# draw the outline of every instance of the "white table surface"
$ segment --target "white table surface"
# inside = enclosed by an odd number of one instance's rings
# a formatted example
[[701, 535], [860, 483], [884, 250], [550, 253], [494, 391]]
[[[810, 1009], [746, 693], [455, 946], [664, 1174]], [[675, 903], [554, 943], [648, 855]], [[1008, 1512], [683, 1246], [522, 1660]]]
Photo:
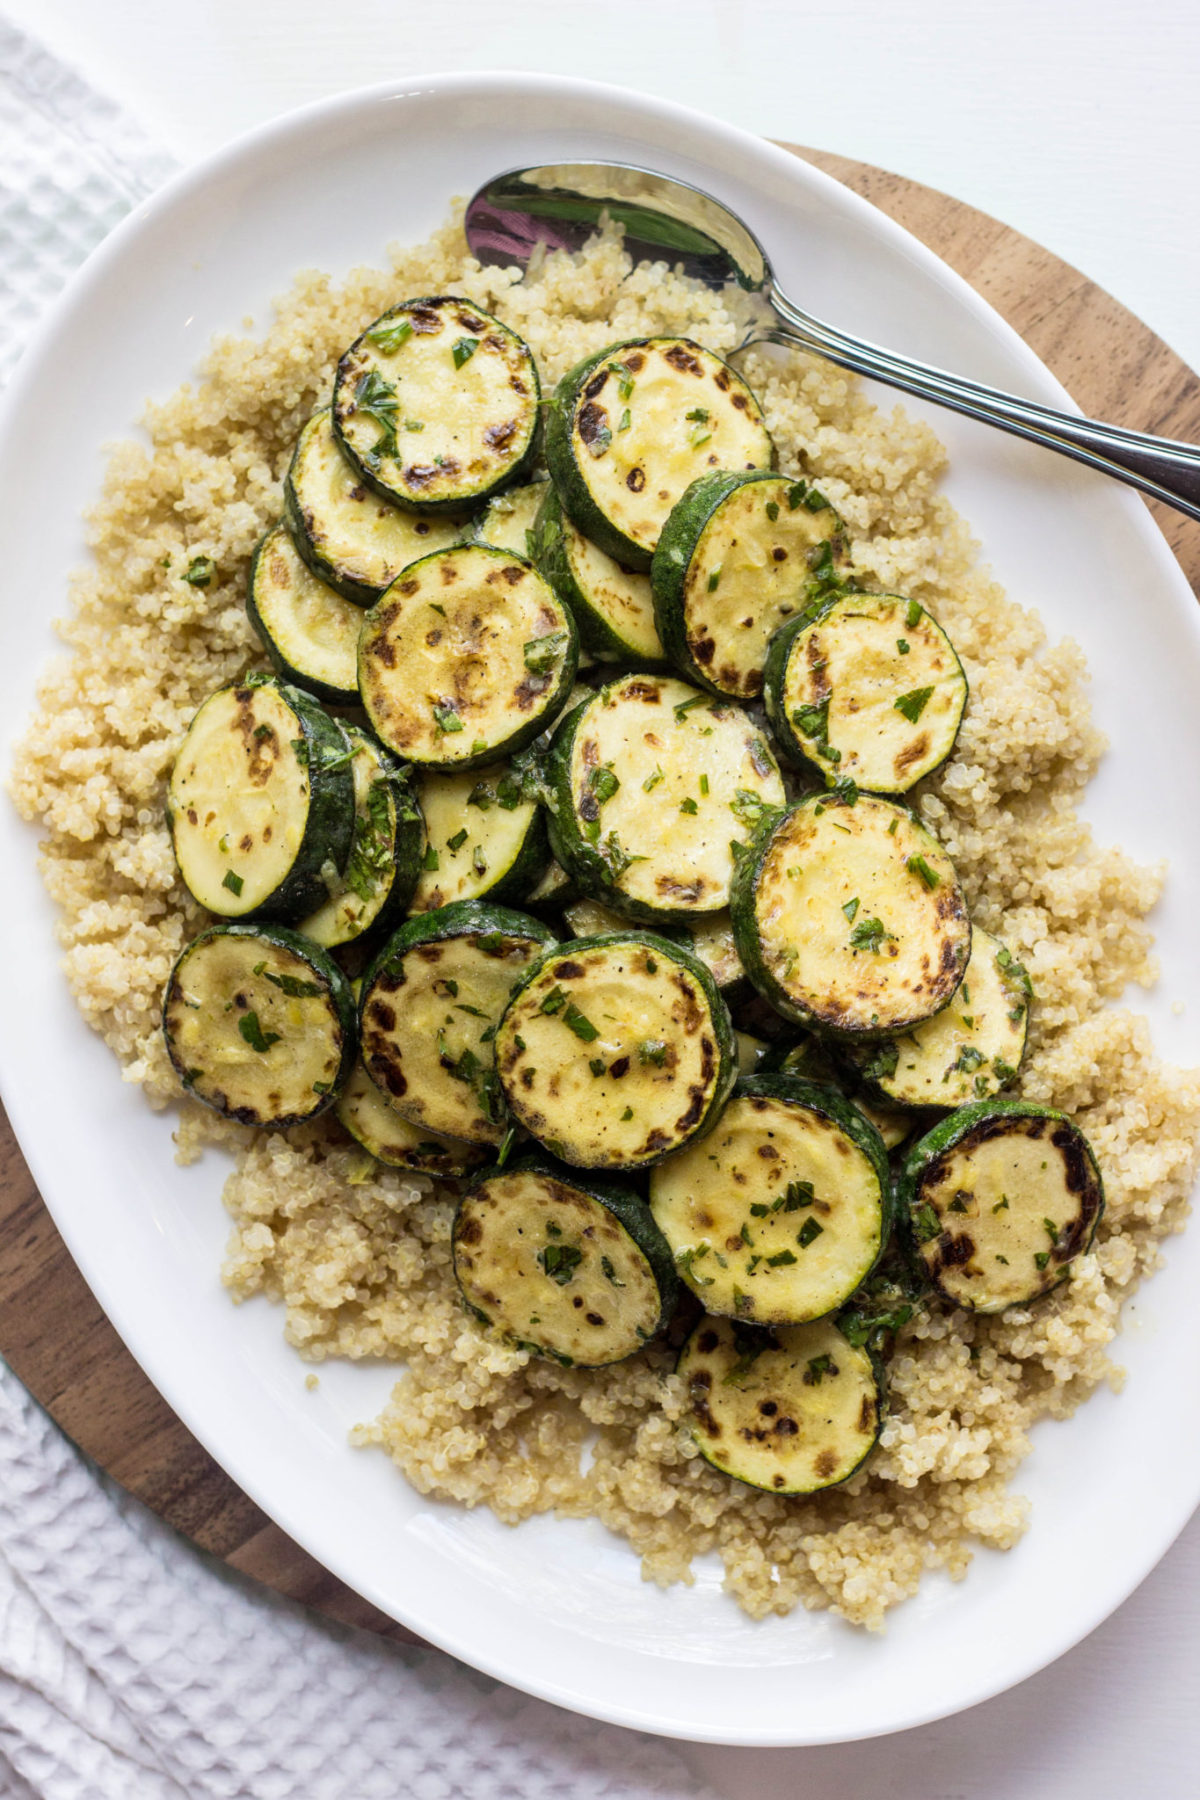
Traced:
[[[125, 105], [181, 160], [202, 155], [258, 122], [323, 95], [406, 72], [504, 67], [579, 73], [675, 98], [767, 135], [804, 142], [899, 171], [989, 211], [1071, 261], [1137, 313], [1194, 366], [1200, 368], [1200, 244], [1195, 193], [1200, 169], [1200, 3], [1186, 0], [804, 0], [588, 0], [454, 0], [453, 5], [390, 0], [94, 0], [0, 0], [6, 12]], [[682, 1747], [693, 1769], [734, 1800], [1110, 1800], [1191, 1800], [1200, 1790], [1200, 1520], [1195, 1520], [1147, 1583], [1101, 1630], [1042, 1675], [958, 1718], [885, 1740], [802, 1752]]]

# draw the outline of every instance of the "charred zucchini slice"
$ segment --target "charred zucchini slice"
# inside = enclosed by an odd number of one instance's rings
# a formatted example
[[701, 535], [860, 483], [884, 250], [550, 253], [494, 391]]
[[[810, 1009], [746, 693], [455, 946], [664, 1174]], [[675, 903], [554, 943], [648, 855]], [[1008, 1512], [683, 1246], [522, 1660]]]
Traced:
[[520, 1346], [569, 1366], [603, 1366], [633, 1355], [665, 1325], [673, 1309], [677, 1292], [670, 1255], [642, 1199], [631, 1189], [600, 1181], [547, 1158], [527, 1157], [480, 1177], [462, 1197], [454, 1221], [452, 1244], [455, 1276], [465, 1300], [478, 1319]]
[[550, 859], [544, 821], [537, 801], [525, 796], [520, 778], [506, 763], [487, 769], [448, 773], [423, 771], [416, 784], [429, 840], [412, 900], [413, 912], [426, 912], [459, 900], [488, 896], [494, 901], [521, 902], [538, 883]]
[[460, 521], [417, 514], [399, 509], [368, 489], [342, 453], [333, 434], [330, 408], [315, 413], [300, 433], [284, 485], [285, 522], [299, 554], [314, 575], [356, 606], [369, 607], [410, 562], [459, 540]]
[[657, 1165], [650, 1177], [650, 1206], [683, 1279], [709, 1312], [761, 1324], [799, 1324], [825, 1315], [843, 1304], [873, 1269], [887, 1241], [891, 1223], [890, 1177], [884, 1144], [862, 1115], [835, 1091], [783, 1075], [742, 1078], [715, 1128], [703, 1139]]
[[503, 1135], [507, 1114], [494, 1066], [495, 1029], [513, 989], [534, 962], [555, 943], [553, 932], [526, 915], [474, 901], [464, 901], [411, 918], [396, 931], [363, 979], [360, 1016], [363, 1061], [367, 1071], [398, 1113], [427, 1130], [479, 1144], [498, 1145]]
[[904, 1162], [900, 1184], [901, 1216], [914, 1256], [938, 1291], [953, 1304], [986, 1314], [1041, 1299], [1068, 1276], [1072, 1260], [1088, 1251], [1105, 1204], [1100, 1168], [1085, 1136], [1066, 1115], [1030, 1102], [995, 1099], [967, 1106], [941, 1121], [912, 1147]]
[[334, 705], [357, 705], [357, 646], [363, 613], [313, 574], [300, 557], [286, 529], [280, 524], [266, 533], [252, 557], [246, 611], [276, 671], [289, 682]]
[[851, 1047], [847, 1053], [872, 1096], [886, 1104], [951, 1108], [992, 1095], [1016, 1079], [1025, 1047], [1032, 984], [1025, 969], [1002, 943], [977, 927], [973, 928], [970, 958], [961, 984], [951, 1004], [904, 1036], [871, 1046]]
[[618, 562], [634, 570], [647, 570], [669, 512], [694, 479], [713, 470], [770, 467], [774, 449], [755, 396], [736, 372], [714, 354], [686, 338], [655, 337], [617, 343], [588, 357], [562, 378], [547, 411], [545, 455], [564, 508], [581, 533]]
[[475, 522], [472, 531], [472, 540], [536, 562], [536, 522], [545, 497], [551, 490], [549, 482], [544, 479], [505, 489], [493, 498]]
[[176, 758], [169, 783], [167, 815], [179, 871], [192, 896], [209, 911], [230, 918], [265, 913], [286, 921], [301, 917], [326, 897], [325, 871], [343, 869], [349, 854], [355, 814], [351, 754], [341, 730], [309, 695], [280, 683], [255, 677], [209, 696], [192, 719]]
[[410, 566], [366, 617], [359, 647], [359, 689], [370, 724], [384, 743], [406, 761], [435, 768], [471, 768], [486, 765], [527, 745], [555, 719], [571, 689], [577, 664], [577, 639], [573, 621], [530, 561], [484, 545], [467, 545], [435, 553]]
[[556, 491], [549, 485], [535, 526], [531, 555], [575, 619], [583, 648], [599, 661], [652, 666], [665, 662], [665, 653], [656, 627], [650, 576], [624, 567], [582, 534], [565, 513]]
[[[781, 1073], [831, 1087], [848, 1100], [878, 1133], [886, 1150], [890, 1152], [906, 1141], [913, 1133], [915, 1122], [913, 1114], [905, 1109], [883, 1105], [865, 1097], [846, 1057], [835, 1060], [824, 1043], [807, 1033], [802, 1041], [784, 1050], [777, 1046], [766, 1051], [762, 1068], [763, 1073]], [[849, 1085], [846, 1079], [849, 1070]]]
[[356, 1062], [334, 1107], [339, 1121], [353, 1138], [375, 1158], [386, 1165], [449, 1179], [460, 1178], [477, 1170], [489, 1155], [485, 1149], [428, 1131], [399, 1115], [369, 1076], [360, 1060]]
[[849, 593], [826, 599], [778, 631], [767, 654], [764, 690], [769, 719], [784, 752], [796, 762], [812, 764], [823, 776], [843, 776], [876, 793], [903, 793], [946, 760], [953, 749], [968, 698], [967, 680], [951, 641], [931, 614], [915, 601], [891, 594]]
[[758, 470], [717, 472], [697, 479], [683, 494], [667, 518], [651, 569], [655, 616], [662, 643], [685, 676], [712, 691], [746, 702], [761, 694], [768, 643], [779, 626], [805, 612], [813, 582], [839, 572], [848, 559], [845, 524], [821, 492], [807, 482]]
[[400, 507], [441, 512], [469, 509], [519, 477], [532, 459], [540, 396], [537, 371], [529, 347], [513, 331], [463, 298], [438, 296], [405, 301], [382, 315], [348, 349], [339, 362], [333, 393], [333, 425], [339, 444], [368, 487]]
[[349, 943], [372, 929], [387, 930], [402, 920], [414, 892], [424, 848], [425, 832], [409, 771], [402, 768], [361, 729], [344, 723], [341, 728], [351, 752], [354, 793], [353, 839], [345, 870], [326, 870], [327, 895], [322, 904], [300, 924], [303, 934], [328, 949]]
[[[662, 934], [688, 948], [709, 971], [724, 996], [740, 989], [745, 979], [745, 972], [733, 938], [732, 923], [727, 909], [686, 924], [678, 923], [658, 927]], [[625, 930], [625, 921], [619, 914], [597, 901], [585, 898], [564, 908], [564, 919], [576, 937], [595, 936]]]
[[648, 1165], [710, 1129], [736, 1078], [736, 1049], [727, 1010], [708, 972], [684, 949], [652, 934], [631, 932], [581, 940], [551, 952], [533, 969], [507, 1006], [496, 1037], [496, 1069], [514, 1118], [555, 1154], [581, 1168], [631, 1168]]
[[860, 1468], [875, 1447], [885, 1415], [886, 1402], [880, 1367], [866, 1347], [852, 1347], [833, 1320], [767, 1330], [727, 1319], [703, 1318], [680, 1353], [677, 1369], [687, 1385], [699, 1453], [715, 1468], [747, 1484], [777, 1494], [809, 1494], [844, 1482]]
[[765, 739], [748, 714], [672, 678], [640, 674], [621, 677], [567, 715], [555, 734], [548, 774], [556, 803], [549, 820], [553, 852], [590, 894], [627, 917], [646, 922], [699, 920], [727, 907], [736, 855], [732, 847], [767, 811], [785, 804], [783, 780]]
[[240, 1124], [281, 1129], [311, 1119], [331, 1105], [354, 1060], [357, 1039], [354, 999], [347, 979], [324, 951], [298, 934], [277, 925], [228, 924], [212, 927], [193, 940], [179, 956], [167, 983], [163, 1005], [163, 1029], [168, 1055], [189, 1094]]
[[827, 794], [803, 798], [766, 827], [737, 865], [731, 904], [735, 935], [744, 964], [756, 988], [787, 1018], [855, 1041], [903, 1033], [941, 1010], [955, 996], [970, 954], [971, 928], [964, 897], [949, 857], [906, 809], [864, 794], [846, 800]]

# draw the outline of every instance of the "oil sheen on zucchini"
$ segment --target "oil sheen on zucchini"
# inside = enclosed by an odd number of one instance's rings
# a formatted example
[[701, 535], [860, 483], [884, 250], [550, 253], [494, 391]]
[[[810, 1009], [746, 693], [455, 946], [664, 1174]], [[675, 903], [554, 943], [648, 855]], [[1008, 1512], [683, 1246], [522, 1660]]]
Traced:
[[565, 718], [555, 735], [549, 774], [556, 803], [549, 820], [553, 852], [588, 892], [625, 916], [645, 922], [698, 919], [727, 907], [735, 861], [732, 844], [747, 839], [766, 811], [785, 804], [783, 781], [765, 737], [746, 713], [670, 677], [630, 674], [611, 683]]
[[553, 481], [568, 514], [582, 533], [615, 560], [632, 569], [648, 570], [668, 513], [693, 481], [712, 470], [770, 467], [774, 449], [756, 398], [739, 375], [718, 357], [686, 338], [656, 337], [617, 343], [588, 357], [562, 378], [547, 411], [545, 454]]
[[168, 789], [168, 821], [182, 878], [199, 904], [223, 917], [246, 917], [263, 911], [285, 921], [301, 917], [327, 897], [324, 871], [343, 869], [349, 856], [354, 818], [354, 799], [349, 750], [340, 729], [312, 697], [284, 684], [255, 677], [213, 693], [195, 714], [177, 754]]
[[472, 540], [538, 562], [531, 540], [543, 500], [551, 490], [549, 482], [542, 479], [500, 491], [488, 504], [472, 526]]
[[655, 615], [662, 644], [683, 673], [701, 686], [744, 702], [761, 694], [768, 643], [778, 627], [805, 611], [811, 584], [840, 570], [847, 561], [847, 538], [842, 520], [822, 493], [808, 482], [758, 470], [750, 472], [724, 471], [701, 477], [686, 490], [668, 516], [651, 568]]
[[396, 931], [363, 979], [360, 1016], [363, 1061], [371, 1077], [400, 1115], [434, 1132], [484, 1145], [498, 1145], [504, 1134], [506, 1111], [494, 1064], [495, 1027], [514, 989], [533, 963], [555, 943], [554, 934], [531, 917], [481, 902], [463, 901], [410, 919]]
[[312, 572], [346, 599], [361, 607], [370, 606], [408, 563], [457, 541], [462, 531], [458, 520], [406, 512], [372, 492], [345, 458], [333, 434], [330, 409], [314, 413], [299, 436], [284, 486], [285, 521], [300, 555]]
[[340, 1123], [371, 1156], [388, 1166], [408, 1169], [448, 1179], [460, 1178], [478, 1169], [489, 1154], [484, 1148], [430, 1132], [398, 1114], [369, 1076], [361, 1061], [356, 1062], [336, 1102], [335, 1110]]
[[252, 557], [246, 611], [275, 669], [284, 679], [336, 705], [357, 705], [357, 646], [363, 613], [312, 573], [300, 557], [286, 529], [280, 524], [266, 533]]
[[945, 761], [952, 752], [968, 697], [967, 680], [951, 642], [933, 616], [916, 601], [893, 595], [855, 592], [828, 597], [777, 632], [767, 655], [764, 688], [768, 716], [784, 752], [795, 761], [812, 765], [823, 776], [846, 776], [872, 792], [903, 793]]
[[666, 656], [656, 627], [650, 575], [626, 568], [582, 534], [567, 515], [555, 490], [549, 484], [535, 525], [530, 554], [575, 618], [584, 650], [601, 662], [631, 663], [643, 667], [663, 664]]
[[820, 793], [800, 800], [763, 831], [737, 866], [730, 906], [739, 950], [751, 980], [774, 1008], [798, 1023], [858, 1041], [901, 1033], [939, 1012], [955, 995], [970, 955], [971, 927], [964, 897], [951, 861], [934, 838], [906, 809], [865, 794], [846, 799]]
[[937, 1015], [901, 1037], [878, 1044], [849, 1049], [847, 1053], [873, 1097], [901, 1105], [951, 1108], [993, 1095], [1016, 1079], [1025, 1046], [1032, 987], [1027, 971], [998, 940], [974, 926], [971, 954], [962, 982], [952, 1002]]
[[354, 1060], [356, 1044], [355, 1007], [349, 983], [325, 951], [294, 932], [274, 924], [213, 926], [187, 945], [172, 970], [163, 998], [163, 1028], [168, 1055], [189, 1094], [240, 1124], [283, 1128], [316, 1116], [331, 1105]]
[[604, 1182], [546, 1158], [528, 1156], [480, 1178], [463, 1194], [455, 1217], [452, 1242], [455, 1275], [467, 1304], [479, 1319], [516, 1344], [567, 1365], [602, 1366], [635, 1354], [669, 1320], [677, 1292], [670, 1255], [641, 1197], [631, 1189]]
[[327, 894], [321, 905], [300, 924], [304, 935], [329, 949], [351, 942], [373, 928], [384, 931], [401, 921], [413, 896], [425, 843], [425, 832], [410, 775], [361, 729], [344, 723], [341, 728], [350, 751], [354, 788], [354, 826], [350, 853], [344, 871], [326, 870]]
[[678, 1272], [709, 1312], [762, 1324], [795, 1324], [824, 1316], [845, 1302], [872, 1270], [887, 1241], [891, 1220], [890, 1183], [886, 1152], [880, 1138], [859, 1112], [833, 1090], [783, 1075], [741, 1079], [715, 1128], [702, 1139], [657, 1165], [650, 1178], [650, 1208], [673, 1253]]
[[809, 1494], [847, 1480], [864, 1463], [876, 1444], [885, 1414], [885, 1395], [879, 1366], [866, 1348], [853, 1347], [832, 1320], [766, 1330], [727, 1319], [701, 1319], [683, 1348], [677, 1366], [689, 1396], [697, 1448], [713, 1467], [747, 1484], [778, 1494]]
[[558, 1157], [584, 1168], [632, 1168], [648, 1165], [706, 1131], [715, 1120], [736, 1078], [736, 1050], [729, 1015], [708, 972], [684, 949], [650, 933], [630, 932], [574, 942], [550, 953], [529, 975], [508, 1005], [496, 1036], [496, 1068], [514, 1118]]
[[429, 836], [412, 902], [413, 912], [426, 912], [458, 900], [487, 897], [512, 904], [524, 900], [542, 876], [549, 859], [544, 820], [536, 800], [525, 796], [520, 775], [506, 763], [489, 768], [450, 773], [425, 770], [417, 779], [417, 792]]
[[370, 724], [383, 742], [406, 761], [443, 769], [479, 767], [526, 746], [553, 721], [570, 691], [577, 664], [577, 637], [572, 619], [531, 563], [523, 558], [476, 543], [436, 553], [410, 566], [366, 617], [359, 647], [359, 689]]
[[541, 394], [530, 348], [510, 329], [463, 298], [439, 296], [402, 301], [371, 324], [343, 355], [336, 374], [333, 399], [334, 431], [347, 457], [369, 487], [394, 504], [417, 510], [450, 511], [471, 508], [520, 476], [532, 458]]
[[989, 1314], [1040, 1299], [1068, 1276], [1072, 1260], [1088, 1251], [1104, 1206], [1101, 1172], [1086, 1137], [1065, 1115], [1029, 1102], [993, 1099], [964, 1107], [940, 1122], [908, 1151], [900, 1182], [901, 1214], [914, 1256], [938, 1291], [954, 1305]]

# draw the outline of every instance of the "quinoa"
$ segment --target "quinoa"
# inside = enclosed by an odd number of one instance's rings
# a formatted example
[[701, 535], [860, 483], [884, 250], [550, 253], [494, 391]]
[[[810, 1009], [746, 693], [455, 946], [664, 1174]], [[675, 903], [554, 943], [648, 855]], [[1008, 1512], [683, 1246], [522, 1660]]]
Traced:
[[[991, 1318], [934, 1310], [902, 1332], [890, 1369], [891, 1410], [875, 1456], [846, 1486], [799, 1500], [755, 1491], [715, 1471], [696, 1452], [671, 1351], [658, 1345], [615, 1367], [569, 1370], [490, 1340], [463, 1312], [450, 1269], [451, 1190], [377, 1165], [328, 1118], [286, 1134], [245, 1131], [184, 1098], [161, 1045], [159, 999], [174, 958], [207, 919], [179, 882], [164, 817], [165, 785], [178, 744], [198, 704], [215, 688], [266, 662], [243, 609], [246, 569], [257, 538], [280, 515], [282, 478], [300, 425], [328, 396], [337, 356], [371, 318], [411, 294], [459, 292], [524, 335], [549, 386], [582, 357], [622, 337], [681, 333], [728, 354], [744, 337], [744, 314], [661, 264], [632, 267], [616, 232], [601, 233], [579, 257], [553, 256], [526, 280], [475, 265], [456, 219], [426, 244], [336, 284], [319, 272], [299, 276], [264, 337], [219, 340], [198, 381], [147, 412], [148, 445], [116, 445], [90, 529], [94, 564], [77, 578], [63, 636], [69, 652], [47, 675], [12, 778], [19, 811], [44, 825], [43, 872], [58, 913], [66, 976], [80, 1008], [154, 1107], [178, 1106], [181, 1160], [218, 1141], [237, 1153], [224, 1198], [234, 1223], [223, 1276], [235, 1300], [262, 1292], [284, 1304], [286, 1338], [305, 1359], [382, 1357], [405, 1365], [382, 1417], [355, 1430], [355, 1442], [383, 1447], [418, 1491], [518, 1521], [537, 1512], [596, 1517], [629, 1541], [655, 1583], [687, 1581], [697, 1554], [720, 1553], [730, 1594], [753, 1616], [824, 1607], [875, 1630], [931, 1567], [962, 1577], [975, 1544], [1010, 1547], [1027, 1527], [1028, 1504], [1009, 1487], [1039, 1417], [1065, 1418], [1099, 1383], [1120, 1381], [1109, 1355], [1123, 1300], [1159, 1260], [1161, 1239], [1183, 1228], [1197, 1160], [1200, 1076], [1158, 1062], [1144, 1019], [1107, 1003], [1156, 977], [1146, 920], [1164, 876], [1095, 841], [1076, 808], [1105, 745], [1090, 721], [1085, 658], [1073, 642], [1048, 643], [1038, 615], [1008, 599], [981, 563], [969, 530], [937, 490], [945, 453], [928, 425], [872, 406], [849, 375], [803, 355], [751, 349], [740, 364], [761, 401], [785, 471], [814, 478], [850, 525], [860, 579], [920, 599], [945, 625], [969, 674], [971, 702], [953, 759], [910, 797], [957, 865], [974, 917], [1027, 964], [1038, 994], [1020, 1092], [1071, 1113], [1092, 1141], [1104, 1172], [1109, 1206], [1092, 1250], [1046, 1302]], [[212, 562], [207, 586], [186, 580], [199, 557]]]

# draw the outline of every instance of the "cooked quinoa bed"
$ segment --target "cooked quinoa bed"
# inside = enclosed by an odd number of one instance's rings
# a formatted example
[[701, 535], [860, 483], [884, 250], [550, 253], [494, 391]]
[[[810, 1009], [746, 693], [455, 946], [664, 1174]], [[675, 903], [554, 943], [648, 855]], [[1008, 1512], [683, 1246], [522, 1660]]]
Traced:
[[[1105, 1004], [1155, 976], [1146, 917], [1163, 877], [1096, 843], [1075, 810], [1104, 745], [1090, 720], [1085, 659], [1073, 642], [1048, 644], [1039, 618], [1007, 597], [980, 563], [969, 531], [937, 491], [945, 454], [928, 426], [869, 405], [849, 376], [805, 356], [751, 351], [739, 363], [761, 401], [785, 471], [813, 476], [851, 526], [862, 580], [922, 600], [949, 631], [971, 681], [970, 708], [952, 760], [911, 797], [958, 867], [974, 917], [1027, 964], [1038, 996], [1019, 1092], [1070, 1112], [1089, 1136], [1104, 1171], [1109, 1206], [1093, 1248], [1049, 1301], [992, 1318], [934, 1311], [905, 1329], [890, 1366], [891, 1411], [875, 1456], [846, 1486], [806, 1499], [780, 1499], [719, 1475], [693, 1448], [672, 1350], [658, 1345], [615, 1367], [569, 1370], [490, 1341], [463, 1312], [449, 1266], [453, 1193], [378, 1165], [329, 1118], [289, 1133], [248, 1133], [182, 1097], [158, 1029], [161, 990], [180, 948], [207, 920], [178, 881], [163, 811], [166, 780], [181, 736], [202, 698], [264, 659], [243, 607], [248, 561], [259, 536], [280, 515], [282, 478], [300, 425], [328, 396], [336, 358], [367, 322], [407, 295], [455, 292], [496, 313], [533, 346], [546, 391], [579, 358], [620, 338], [679, 333], [728, 354], [743, 334], [723, 300], [658, 266], [632, 269], [616, 235], [601, 236], [579, 259], [554, 258], [527, 282], [473, 264], [456, 221], [423, 246], [336, 285], [317, 272], [299, 277], [264, 337], [219, 341], [199, 381], [146, 415], [150, 444], [118, 444], [91, 525], [95, 564], [79, 577], [63, 635], [70, 652], [42, 683], [39, 712], [18, 755], [12, 789], [22, 814], [45, 827], [44, 880], [59, 910], [65, 972], [80, 1008], [154, 1106], [178, 1105], [180, 1159], [220, 1141], [238, 1157], [224, 1194], [234, 1224], [223, 1276], [235, 1300], [262, 1292], [284, 1304], [286, 1337], [305, 1359], [378, 1357], [404, 1364], [384, 1415], [354, 1433], [357, 1444], [383, 1447], [417, 1490], [518, 1520], [538, 1511], [595, 1516], [628, 1540], [654, 1582], [686, 1581], [695, 1555], [719, 1551], [729, 1592], [753, 1616], [823, 1606], [871, 1629], [936, 1566], [960, 1578], [976, 1543], [1008, 1548], [1026, 1528], [1029, 1506], [1009, 1485], [1039, 1417], [1067, 1417], [1098, 1383], [1120, 1379], [1108, 1355], [1123, 1301], [1186, 1219], [1200, 1123], [1200, 1076], [1158, 1062], [1143, 1018]], [[183, 579], [199, 556], [216, 569], [207, 587]]]

